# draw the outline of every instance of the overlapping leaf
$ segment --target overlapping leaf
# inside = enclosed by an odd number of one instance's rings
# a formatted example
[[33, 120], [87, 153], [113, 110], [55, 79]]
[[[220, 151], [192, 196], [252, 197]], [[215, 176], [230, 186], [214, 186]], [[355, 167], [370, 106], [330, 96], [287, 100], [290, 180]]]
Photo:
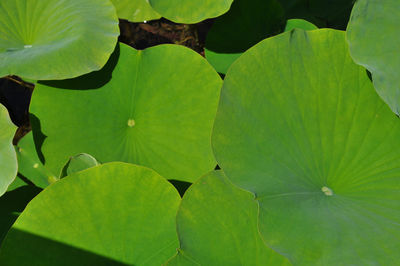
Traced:
[[226, 76], [214, 129], [213, 144], [218, 163], [230, 179], [236, 184], [254, 193], [260, 205], [259, 223], [261, 232], [268, 245], [299, 265], [368, 265], [372, 264], [393, 265], [399, 261], [400, 237], [400, 157], [400, 122], [375, 92], [364, 68], [355, 65], [349, 55], [344, 32], [332, 30], [316, 30], [308, 32], [296, 30], [266, 40], [251, 49], [235, 62]]
[[177, 255], [167, 265], [283, 265], [290, 265], [287, 259], [267, 247], [263, 242], [259, 233], [257, 224], [258, 208], [251, 194], [233, 186], [221, 171], [215, 171], [200, 179], [187, 191], [183, 199], [177, 215], [177, 226], [180, 242], [180, 248]]
[[232, 4], [233, 0], [204, 0], [200, 1], [186, 0], [147, 0], [154, 9], [157, 12], [164, 17], [172, 21], [179, 23], [187, 23], [185, 24], [197, 23], [206, 19], [211, 18], [217, 17], [227, 12]]
[[62, 171], [60, 178], [67, 176], [80, 171], [86, 170], [86, 169], [100, 165], [100, 163], [92, 156], [88, 154], [82, 153], [71, 157], [63, 168]]
[[113, 3], [117, 10], [118, 17], [134, 22], [142, 22], [161, 18], [160, 15], [152, 8], [147, 0], [112, 0]]
[[396, 0], [358, 0], [353, 10], [351, 20], [348, 27], [347, 34], [351, 54], [356, 63], [362, 65], [372, 72], [373, 80], [377, 92], [396, 114], [400, 115], [400, 79], [398, 72], [400, 65], [400, 55], [399, 51], [400, 39], [400, 30], [399, 26], [400, 22], [400, 2]]

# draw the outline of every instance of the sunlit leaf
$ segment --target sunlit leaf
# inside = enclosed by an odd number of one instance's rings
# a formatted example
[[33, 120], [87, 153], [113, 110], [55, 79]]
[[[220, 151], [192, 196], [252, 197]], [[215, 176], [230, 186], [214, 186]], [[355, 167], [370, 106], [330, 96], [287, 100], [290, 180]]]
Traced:
[[400, 166], [400, 122], [375, 92], [365, 69], [354, 64], [348, 52], [344, 32], [326, 29], [310, 31], [296, 30], [265, 40], [247, 52], [235, 62], [226, 76], [214, 129], [213, 140], [214, 151], [219, 165], [234, 183], [253, 193], [260, 205], [259, 226], [264, 239], [271, 248], [288, 257], [296, 265], [394, 265], [399, 261], [400, 237]]
[[[32, 200], [13, 226], [6, 237], [0, 250], [0, 265], [39, 265], [43, 266], [68, 265], [160, 265], [174, 254], [178, 244], [175, 226], [175, 218], [180, 199], [179, 194], [169, 182], [150, 169], [123, 163], [109, 163], [73, 174], [53, 184]], [[23, 242], [23, 252], [20, 251]]]
[[115, 47], [119, 33], [118, 21], [115, 9], [109, 0], [62, 0], [1, 0], [0, 5], [0, 77], [8, 75], [18, 75], [26, 78], [38, 80], [61, 79], [76, 77], [99, 69], [104, 66]]

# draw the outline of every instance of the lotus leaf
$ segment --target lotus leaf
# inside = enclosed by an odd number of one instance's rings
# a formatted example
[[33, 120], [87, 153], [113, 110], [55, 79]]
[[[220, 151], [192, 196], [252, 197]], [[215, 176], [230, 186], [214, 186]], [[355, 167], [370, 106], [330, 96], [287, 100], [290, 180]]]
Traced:
[[120, 18], [128, 20], [134, 22], [140, 22], [158, 19], [161, 17], [157, 12], [153, 10], [148, 1], [149, 0], [112, 0], [113, 3], [117, 10], [117, 13]]
[[198, 180], [186, 193], [181, 203], [177, 217], [177, 226], [180, 242], [180, 248], [176, 257], [171, 260], [167, 265], [283, 265], [290, 265], [287, 259], [267, 247], [264, 243], [259, 233], [257, 224], [258, 212], [258, 207], [252, 194], [233, 186], [221, 171], [214, 171]]
[[315, 25], [305, 20], [301, 19], [289, 19], [287, 22], [285, 29], [285, 32], [294, 29], [296, 29], [311, 30], [318, 29]]
[[30, 132], [22, 138], [18, 143], [16, 148], [18, 161], [18, 172], [28, 179], [37, 186], [41, 188], [45, 188], [50, 184], [58, 180], [55, 174], [54, 174], [44, 166], [39, 157], [36, 149], [32, 132]]
[[183, 23], [188, 24], [197, 23], [206, 19], [211, 18], [217, 17], [227, 12], [232, 4], [233, 0], [204, 0], [200, 1], [186, 0], [147, 0], [157, 13], [168, 19], [177, 23]]
[[0, 197], [0, 245], [8, 231], [29, 202], [33, 198], [42, 190], [32, 185], [28, 184], [21, 179], [17, 177], [14, 182], [10, 186], [8, 190], [5, 194]]
[[233, 64], [225, 79], [213, 134], [213, 145], [218, 164], [235, 184], [253, 193], [259, 204], [259, 229], [268, 246], [287, 257], [296, 265], [396, 265], [400, 259], [400, 201], [400, 122], [376, 93], [365, 69], [355, 64], [349, 54], [344, 32], [328, 29], [310, 31], [296, 30], [265, 40], [248, 51]]
[[10, 118], [7, 110], [4, 106], [0, 104], [0, 196], [4, 194], [7, 190], [8, 186], [13, 182], [17, 174], [17, 160], [15, 151], [12, 142], [15, 132], [17, 128], [12, 122]]
[[87, 169], [93, 167], [100, 165], [100, 163], [92, 156], [88, 154], [83, 153], [75, 156], [73, 156], [68, 160], [67, 164], [63, 167], [62, 172], [60, 178], [67, 176], [76, 172], [82, 171]]
[[398, 74], [398, 70], [400, 66], [400, 55], [399, 51], [400, 39], [399, 35], [400, 31], [399, 27], [400, 21], [400, 2], [396, 0], [359, 0], [354, 7], [349, 25], [348, 24], [347, 38], [349, 45], [351, 54], [355, 62], [365, 67], [372, 73], [374, 85], [378, 93], [396, 114], [400, 116], [400, 78]]
[[61, 79], [76, 77], [100, 69], [104, 66], [115, 47], [119, 33], [118, 21], [115, 9], [109, 0], [104, 0], [28, 0], [1, 0], [0, 5], [0, 77], [8, 75], [18, 75], [26, 78], [38, 80]]
[[[175, 226], [175, 218], [180, 200], [180, 196], [173, 186], [166, 180], [153, 171], [147, 168], [123, 163], [109, 163], [79, 172], [62, 179], [50, 186], [31, 201], [8, 233], [0, 250], [0, 264], [5, 265], [42, 265], [160, 265], [174, 254], [178, 244]], [[23, 252], [21, 252], [21, 243], [23, 243]]]
[[[139, 51], [122, 44], [114, 54], [111, 61], [118, 61], [113, 69], [109, 64], [101, 71], [72, 80], [49, 82], [44, 82], [38, 85], [32, 96], [31, 112], [40, 118], [40, 124], [43, 134], [47, 136], [41, 149], [45, 158], [45, 164], [53, 173], [60, 173], [63, 166], [70, 157], [80, 153], [89, 153], [101, 162], [120, 161], [134, 163], [150, 167], [168, 179], [192, 181], [212, 170], [216, 164], [212, 152], [210, 143], [212, 128], [217, 108], [222, 81], [205, 59], [190, 49], [176, 45], [162, 45]], [[112, 76], [112, 79], [101, 84], [97, 84], [102, 78]]]

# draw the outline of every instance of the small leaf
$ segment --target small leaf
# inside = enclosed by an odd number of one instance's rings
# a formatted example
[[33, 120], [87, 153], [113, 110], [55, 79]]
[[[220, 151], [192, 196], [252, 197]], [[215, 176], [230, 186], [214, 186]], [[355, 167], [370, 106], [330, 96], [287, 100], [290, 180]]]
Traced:
[[287, 22], [285, 29], [285, 32], [289, 31], [293, 29], [297, 29], [310, 30], [318, 29], [315, 25], [305, 20], [301, 19], [289, 19]]
[[100, 163], [92, 156], [88, 154], [83, 153], [72, 157], [69, 160], [63, 168], [60, 178], [61, 178], [83, 170], [100, 165]]

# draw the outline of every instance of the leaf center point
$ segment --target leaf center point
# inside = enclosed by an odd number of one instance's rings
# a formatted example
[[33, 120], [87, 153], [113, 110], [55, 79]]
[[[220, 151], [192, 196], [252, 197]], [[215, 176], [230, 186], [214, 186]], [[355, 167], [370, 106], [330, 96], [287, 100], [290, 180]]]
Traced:
[[135, 120], [133, 119], [129, 119], [127, 123], [130, 128], [131, 126], [131, 128], [135, 126]]
[[323, 191], [325, 195], [328, 196], [333, 196], [333, 192], [332, 189], [328, 188], [330, 187], [323, 186], [321, 189], [322, 193]]

